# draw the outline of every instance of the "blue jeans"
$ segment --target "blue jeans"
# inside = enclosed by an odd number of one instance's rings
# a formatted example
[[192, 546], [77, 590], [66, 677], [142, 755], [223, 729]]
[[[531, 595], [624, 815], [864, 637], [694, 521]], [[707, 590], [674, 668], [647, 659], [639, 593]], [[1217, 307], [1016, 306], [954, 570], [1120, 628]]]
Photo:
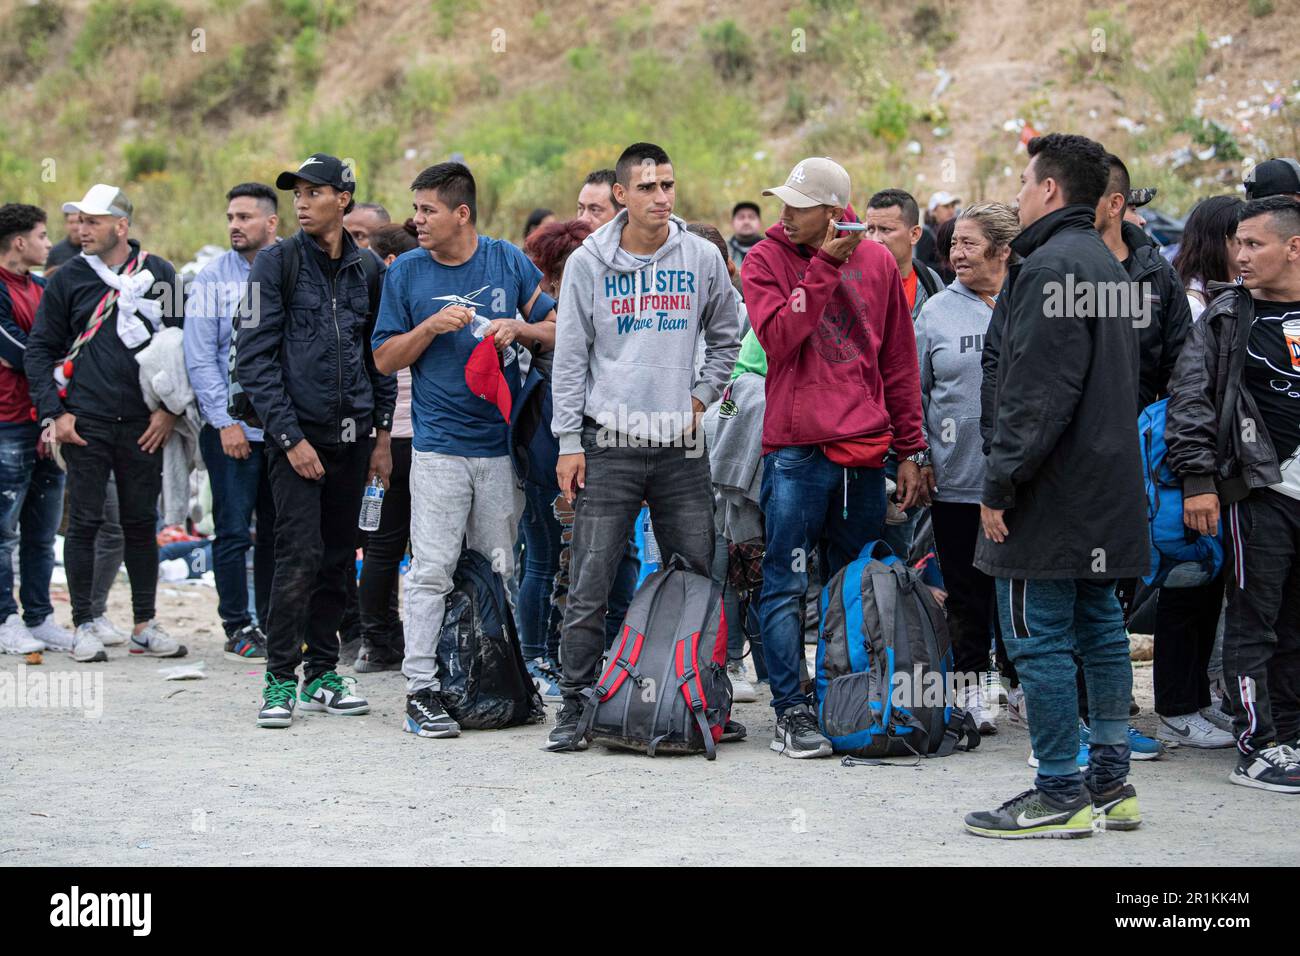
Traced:
[[532, 482], [524, 482], [526, 504], [521, 524], [524, 541], [524, 574], [519, 588], [518, 617], [520, 645], [525, 660], [543, 658], [558, 660], [559, 635], [561, 615], [550, 599], [555, 577], [559, 569], [561, 527], [554, 513], [553, 504], [559, 493], [558, 488], [546, 489]]
[[1089, 691], [1090, 760], [1086, 783], [1093, 792], [1104, 792], [1125, 781], [1129, 768], [1128, 722], [1132, 683], [1128, 639], [1114, 581], [1074, 579], [996, 579], [999, 612], [1007, 653], [1015, 666], [1028, 706], [1031, 743], [1040, 762], [1036, 786], [1054, 796], [1075, 798], [1086, 781], [1076, 768], [1079, 740], [1075, 653], [1081, 660]]
[[[249, 546], [254, 547], [255, 608], [259, 622], [265, 626], [274, 566], [274, 536], [275, 514], [262, 442], [250, 442], [251, 455], [243, 460], [229, 457], [223, 450], [219, 430], [204, 424], [199, 437], [199, 447], [207, 469], [212, 493], [215, 540], [213, 546], [213, 569], [218, 598], [218, 611], [227, 637], [254, 621], [249, 608], [246, 561]], [[255, 510], [257, 514], [257, 537], [255, 545], [250, 530]]]
[[54, 563], [53, 541], [62, 517], [64, 474], [51, 459], [38, 459], [36, 455], [39, 427], [0, 428], [0, 623], [19, 610], [13, 594], [13, 550], [18, 547], [21, 580], [20, 593], [24, 623], [35, 627], [53, 612], [49, 594], [49, 585]]
[[801, 600], [808, 586], [807, 560], [814, 547], [827, 557], [824, 572], [826, 579], [857, 558], [865, 545], [881, 537], [886, 509], [883, 469], [848, 469], [830, 462], [817, 446], [780, 448], [764, 456], [760, 503], [765, 516], [766, 542], [759, 613], [762, 649], [777, 717], [793, 705], [811, 703], [800, 687], [800, 662], [804, 654]]

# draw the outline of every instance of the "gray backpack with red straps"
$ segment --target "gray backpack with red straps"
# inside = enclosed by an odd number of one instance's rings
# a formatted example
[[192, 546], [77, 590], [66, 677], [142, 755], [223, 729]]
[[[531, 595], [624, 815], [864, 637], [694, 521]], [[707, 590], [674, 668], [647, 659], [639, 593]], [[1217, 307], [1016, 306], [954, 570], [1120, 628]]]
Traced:
[[705, 753], [711, 761], [730, 714], [733, 693], [726, 671], [727, 630], [720, 589], [707, 577], [687, 570], [675, 557], [668, 567], [648, 575], [631, 602], [620, 633], [607, 656], [607, 664], [599, 683], [583, 692], [586, 699], [577, 734], [609, 747], [635, 750], [649, 755]]

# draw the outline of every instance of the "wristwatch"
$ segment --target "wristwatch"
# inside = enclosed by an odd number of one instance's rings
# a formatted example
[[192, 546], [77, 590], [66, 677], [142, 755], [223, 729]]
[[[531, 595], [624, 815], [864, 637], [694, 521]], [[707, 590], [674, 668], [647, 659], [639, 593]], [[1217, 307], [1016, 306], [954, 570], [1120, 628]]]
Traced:
[[915, 464], [920, 468], [931, 467], [931, 458], [929, 449], [925, 449], [917, 452], [907, 457], [907, 460]]

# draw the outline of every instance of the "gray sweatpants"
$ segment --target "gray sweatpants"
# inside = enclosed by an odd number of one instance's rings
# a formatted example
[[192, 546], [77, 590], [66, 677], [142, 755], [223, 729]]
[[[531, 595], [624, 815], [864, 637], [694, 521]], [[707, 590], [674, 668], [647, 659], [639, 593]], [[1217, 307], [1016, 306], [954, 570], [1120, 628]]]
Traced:
[[445, 602], [462, 549], [462, 541], [491, 561], [495, 570], [510, 581], [514, 572], [514, 546], [525, 497], [517, 485], [509, 457], [469, 458], [413, 450], [410, 477], [411, 501], [410, 542], [413, 557], [405, 583], [405, 654], [402, 671], [408, 682], [408, 693], [437, 686], [435, 651], [443, 622]]

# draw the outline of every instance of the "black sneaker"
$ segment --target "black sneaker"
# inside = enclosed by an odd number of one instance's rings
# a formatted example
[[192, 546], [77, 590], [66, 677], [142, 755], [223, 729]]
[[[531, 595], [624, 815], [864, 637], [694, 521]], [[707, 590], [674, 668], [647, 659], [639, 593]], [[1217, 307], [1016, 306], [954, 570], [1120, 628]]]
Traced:
[[1136, 789], [1130, 784], [1123, 784], [1115, 787], [1105, 793], [1090, 793], [1092, 805], [1094, 825], [1099, 829], [1124, 831], [1135, 830], [1140, 826], [1141, 818], [1136, 797]]
[[577, 733], [582, 711], [581, 705], [566, 700], [556, 718], [555, 725], [548, 736], [547, 743], [543, 749], [550, 752], [577, 751], [586, 750], [589, 742]]
[[747, 730], [745, 726], [737, 721], [730, 719], [724, 725], [723, 732], [719, 739], [719, 742], [734, 742], [744, 739], [747, 735]]
[[1051, 838], [1071, 838], [1086, 837], [1092, 835], [1093, 803], [1085, 787], [1073, 801], [1063, 802], [1037, 789], [1028, 790], [1007, 801], [995, 810], [974, 812], [966, 815], [965, 826], [968, 831], [978, 836], [1002, 839]]
[[1237, 765], [1228, 780], [1234, 784], [1281, 793], [1300, 794], [1300, 751], [1284, 744], [1258, 750], [1248, 755], [1241, 755]]
[[363, 642], [362, 648], [355, 660], [354, 669], [359, 672], [366, 673], [400, 670], [403, 662], [403, 653], [386, 648], [373, 646], [367, 642]]
[[832, 743], [821, 734], [814, 714], [808, 704], [801, 703], [787, 710], [777, 721], [770, 749], [796, 759], [832, 756]]
[[344, 662], [351, 661], [355, 661], [362, 649], [363, 643], [361, 637], [345, 638], [340, 634], [340, 647], [339, 660]]
[[267, 638], [257, 625], [249, 625], [228, 636], [225, 643], [224, 656], [229, 659], [249, 663], [265, 662], [267, 658]]
[[460, 736], [460, 726], [447, 712], [440, 693], [430, 688], [427, 688], [408, 695], [405, 714], [404, 731], [421, 737], [432, 738], [448, 738]]

